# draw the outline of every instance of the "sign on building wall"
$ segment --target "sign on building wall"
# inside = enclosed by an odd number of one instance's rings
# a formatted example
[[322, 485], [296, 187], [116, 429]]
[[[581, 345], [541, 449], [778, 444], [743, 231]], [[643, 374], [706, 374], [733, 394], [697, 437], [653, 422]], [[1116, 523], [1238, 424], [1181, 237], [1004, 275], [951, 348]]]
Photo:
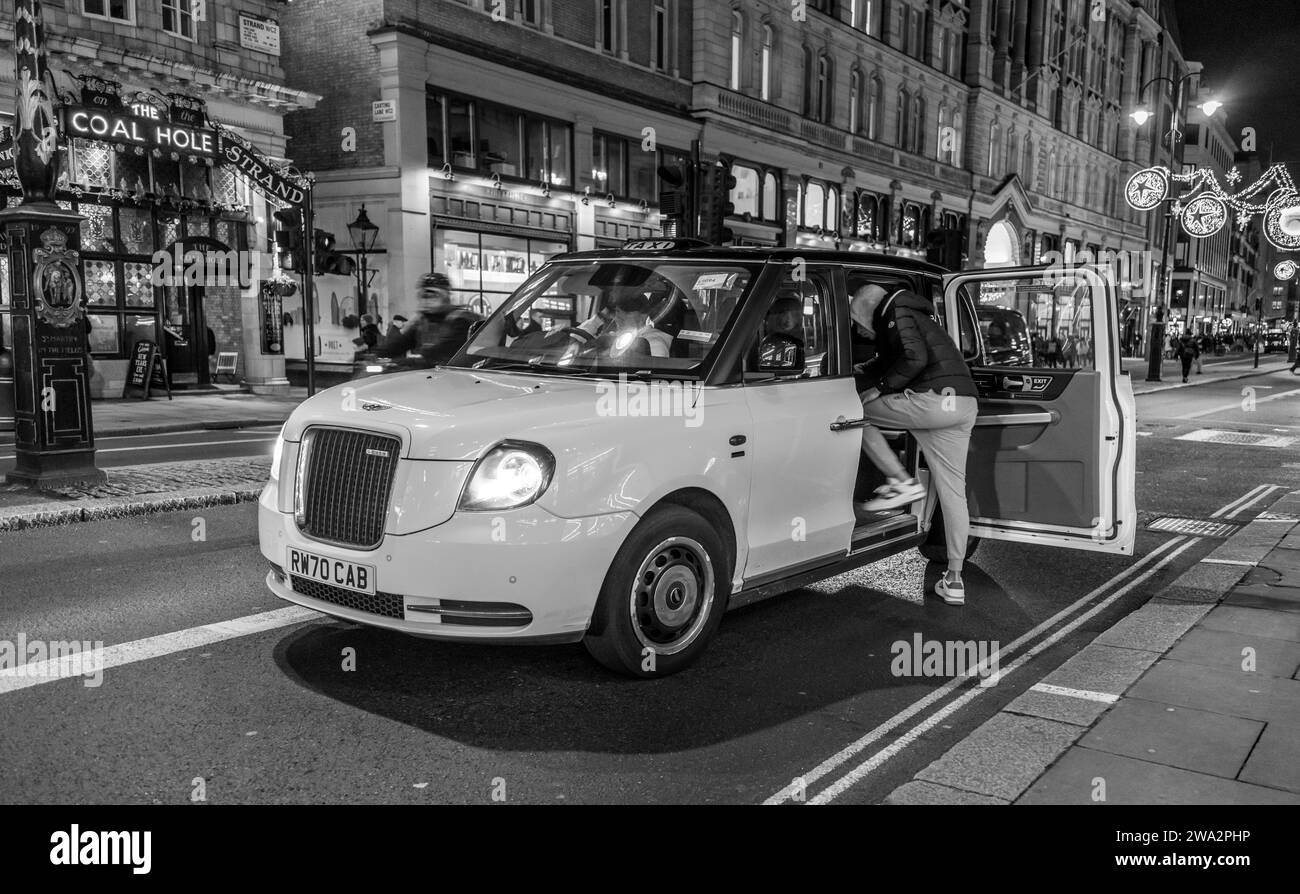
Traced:
[[372, 121], [377, 123], [380, 122], [392, 122], [397, 120], [397, 114], [396, 101], [391, 100], [372, 101]]
[[205, 157], [215, 157], [217, 153], [217, 140], [215, 132], [207, 128], [186, 126], [174, 123], [165, 112], [149, 105], [135, 104], [120, 112], [89, 106], [67, 106], [62, 110], [64, 131], [75, 137], [149, 148], [156, 148]]
[[239, 12], [239, 42], [242, 47], [278, 56], [280, 52], [280, 27], [277, 21], [247, 13]]

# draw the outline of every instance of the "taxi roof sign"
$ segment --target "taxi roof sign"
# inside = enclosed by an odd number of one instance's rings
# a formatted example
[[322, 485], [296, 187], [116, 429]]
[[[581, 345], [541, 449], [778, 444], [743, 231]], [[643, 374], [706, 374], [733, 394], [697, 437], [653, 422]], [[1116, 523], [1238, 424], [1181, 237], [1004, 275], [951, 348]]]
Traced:
[[630, 251], [669, 251], [693, 248], [704, 248], [713, 247], [712, 243], [696, 238], [664, 238], [666, 239], [640, 240], [630, 240], [624, 243], [622, 249]]

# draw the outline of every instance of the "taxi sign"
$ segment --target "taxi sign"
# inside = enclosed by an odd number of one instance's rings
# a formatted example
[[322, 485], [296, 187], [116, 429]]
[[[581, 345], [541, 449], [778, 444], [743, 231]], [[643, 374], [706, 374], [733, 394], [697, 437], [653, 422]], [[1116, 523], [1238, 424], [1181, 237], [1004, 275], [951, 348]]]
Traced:
[[622, 248], [629, 251], [667, 251], [693, 248], [712, 247], [712, 244], [706, 241], [692, 238], [681, 238], [677, 239], [643, 240], [632, 240], [625, 242]]

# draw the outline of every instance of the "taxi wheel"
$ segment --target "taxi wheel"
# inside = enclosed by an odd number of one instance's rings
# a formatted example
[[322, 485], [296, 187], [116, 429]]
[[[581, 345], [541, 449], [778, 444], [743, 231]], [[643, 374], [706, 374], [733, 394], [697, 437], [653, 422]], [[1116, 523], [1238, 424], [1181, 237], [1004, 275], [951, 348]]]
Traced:
[[656, 677], [675, 673], [693, 663], [703, 652], [719, 625], [725, 609], [731, 564], [719, 535], [699, 514], [680, 506], [663, 506], [641, 521], [618, 551], [605, 578], [585, 645], [593, 657], [611, 670], [639, 677]]
[[[937, 508], [927, 537], [916, 549], [928, 560], [939, 563], [946, 563], [948, 559], [946, 543], [946, 535], [942, 513]], [[981, 541], [976, 537], [968, 536], [965, 559], [970, 559], [977, 550]]]

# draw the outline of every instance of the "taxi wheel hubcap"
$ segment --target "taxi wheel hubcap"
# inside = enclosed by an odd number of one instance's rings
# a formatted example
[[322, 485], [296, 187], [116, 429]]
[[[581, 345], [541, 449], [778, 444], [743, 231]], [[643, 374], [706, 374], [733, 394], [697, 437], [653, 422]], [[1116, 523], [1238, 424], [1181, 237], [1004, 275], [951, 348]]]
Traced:
[[711, 562], [705, 549], [695, 540], [685, 537], [673, 537], [662, 542], [648, 553], [632, 583], [631, 606], [633, 628], [640, 643], [660, 654], [673, 654], [684, 649], [697, 638], [709, 616], [714, 594], [714, 576]]

